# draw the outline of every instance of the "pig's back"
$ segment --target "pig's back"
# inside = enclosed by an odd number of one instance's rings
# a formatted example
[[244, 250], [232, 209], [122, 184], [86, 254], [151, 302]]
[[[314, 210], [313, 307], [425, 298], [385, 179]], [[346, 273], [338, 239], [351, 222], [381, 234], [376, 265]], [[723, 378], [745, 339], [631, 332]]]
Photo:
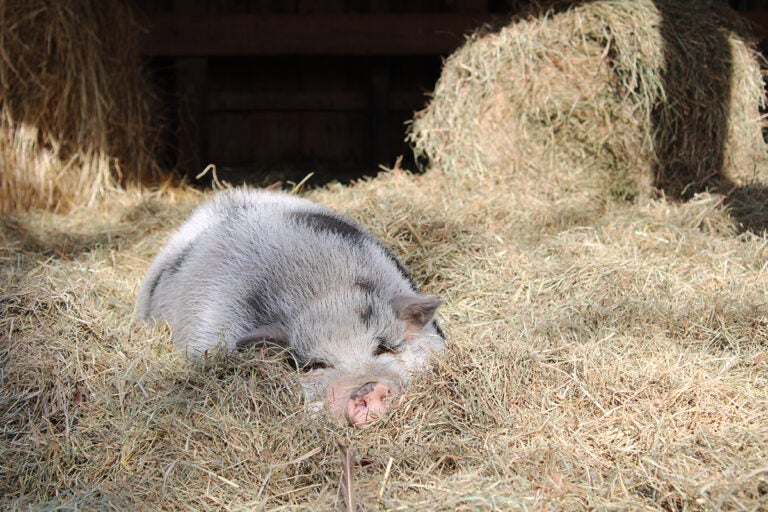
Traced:
[[214, 200], [200, 207], [172, 238], [153, 264], [142, 288], [145, 317], [168, 320], [173, 327], [175, 345], [199, 353], [221, 344], [232, 350], [238, 338], [259, 326], [286, 323], [307, 303], [320, 295], [341, 287], [351, 287], [363, 283], [385, 298], [416, 291], [416, 286], [403, 266], [375, 236], [354, 222], [323, 206], [287, 194], [239, 189], [219, 194]]

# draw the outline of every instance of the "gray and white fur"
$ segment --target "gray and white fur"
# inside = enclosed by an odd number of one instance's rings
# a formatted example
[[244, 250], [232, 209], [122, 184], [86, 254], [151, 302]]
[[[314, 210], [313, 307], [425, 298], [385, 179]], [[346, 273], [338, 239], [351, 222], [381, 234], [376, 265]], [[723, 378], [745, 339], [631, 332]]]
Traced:
[[331, 410], [359, 425], [385, 410], [384, 400], [399, 392], [414, 371], [425, 366], [433, 355], [445, 350], [445, 339], [433, 316], [442, 299], [421, 294], [403, 264], [371, 232], [328, 208], [294, 196], [276, 192], [236, 189], [217, 194], [214, 199], [199, 207], [172, 237], [150, 266], [139, 293], [136, 317], [142, 320], [165, 320], [170, 324], [175, 345], [192, 359], [219, 349], [233, 351], [253, 343], [267, 341], [285, 347], [297, 366], [308, 374], [301, 380], [310, 397], [322, 398]]

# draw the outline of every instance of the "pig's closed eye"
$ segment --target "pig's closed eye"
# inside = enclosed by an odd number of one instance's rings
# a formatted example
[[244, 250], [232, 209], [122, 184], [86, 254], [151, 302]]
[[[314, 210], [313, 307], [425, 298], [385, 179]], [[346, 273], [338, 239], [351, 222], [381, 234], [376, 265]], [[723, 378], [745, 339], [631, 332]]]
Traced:
[[377, 345], [374, 351], [374, 356], [379, 356], [387, 353], [392, 354], [396, 353], [396, 349], [389, 344], [386, 339], [379, 337], [376, 339]]
[[310, 360], [301, 367], [301, 371], [308, 372], [317, 370], [330, 368], [329, 364], [323, 361], [319, 360]]

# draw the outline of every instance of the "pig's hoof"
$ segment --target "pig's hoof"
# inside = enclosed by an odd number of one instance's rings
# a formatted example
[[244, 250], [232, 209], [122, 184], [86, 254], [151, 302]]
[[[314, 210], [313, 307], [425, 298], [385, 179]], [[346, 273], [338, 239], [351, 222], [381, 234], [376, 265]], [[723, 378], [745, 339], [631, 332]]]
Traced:
[[380, 382], [370, 382], [362, 386], [351, 395], [347, 403], [346, 410], [346, 415], [349, 422], [356, 426], [361, 426], [383, 415], [387, 409], [388, 403], [395, 394], [394, 389], [387, 384]]

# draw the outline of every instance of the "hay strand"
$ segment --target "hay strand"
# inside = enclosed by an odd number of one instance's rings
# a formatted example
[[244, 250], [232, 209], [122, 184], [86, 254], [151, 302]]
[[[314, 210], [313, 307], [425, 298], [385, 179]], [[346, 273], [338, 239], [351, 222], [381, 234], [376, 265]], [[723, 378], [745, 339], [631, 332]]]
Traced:
[[355, 453], [354, 449], [346, 446], [339, 441], [338, 445], [341, 456], [341, 462], [342, 470], [341, 475], [340, 492], [343, 498], [344, 508], [345, 512], [354, 512], [357, 510], [355, 502], [354, 487], [354, 463]]

